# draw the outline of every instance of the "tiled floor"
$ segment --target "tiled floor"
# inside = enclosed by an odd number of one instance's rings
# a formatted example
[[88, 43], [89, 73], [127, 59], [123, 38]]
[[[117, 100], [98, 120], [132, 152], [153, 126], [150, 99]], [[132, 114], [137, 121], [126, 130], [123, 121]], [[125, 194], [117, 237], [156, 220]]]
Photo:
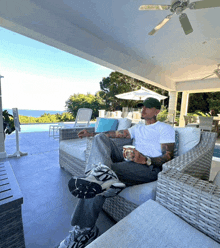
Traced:
[[[19, 133], [20, 147], [20, 151], [29, 153], [27, 154], [29, 155], [18, 158], [11, 158], [7, 159], [12, 167], [22, 192], [24, 202], [22, 206], [22, 211], [26, 248], [48, 248], [53, 247], [66, 237], [71, 228], [70, 221], [71, 215], [78, 200], [72, 196], [69, 191], [67, 185], [71, 175], [59, 167], [58, 153], [59, 141], [49, 137], [47, 132], [37, 132], [35, 133]], [[111, 227], [115, 223], [103, 212], [102, 212], [97, 222], [101, 234]], [[6, 137], [5, 147], [7, 154], [13, 154], [16, 150], [16, 138], [15, 134]]]

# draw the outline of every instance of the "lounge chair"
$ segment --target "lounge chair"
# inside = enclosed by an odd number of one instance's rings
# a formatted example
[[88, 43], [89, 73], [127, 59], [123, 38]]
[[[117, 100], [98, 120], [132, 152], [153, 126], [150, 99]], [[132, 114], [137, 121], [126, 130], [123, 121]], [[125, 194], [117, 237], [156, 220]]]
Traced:
[[199, 127], [201, 130], [208, 131], [212, 131], [213, 123], [213, 117], [205, 117], [199, 116]]
[[86, 108], [82, 108], [78, 109], [76, 118], [74, 123], [73, 124], [67, 123], [69, 124], [63, 123], [59, 123], [55, 125], [50, 125], [49, 128], [49, 136], [51, 136], [54, 138], [59, 137], [59, 130], [62, 128], [67, 128], [84, 127], [89, 127], [92, 114], [92, 109]]
[[79, 110], [78, 108], [77, 115], [75, 121], [76, 122], [72, 125], [65, 124], [64, 126], [67, 127], [88, 127], [90, 124], [90, 122], [92, 114], [92, 109], [86, 108], [80, 108]]

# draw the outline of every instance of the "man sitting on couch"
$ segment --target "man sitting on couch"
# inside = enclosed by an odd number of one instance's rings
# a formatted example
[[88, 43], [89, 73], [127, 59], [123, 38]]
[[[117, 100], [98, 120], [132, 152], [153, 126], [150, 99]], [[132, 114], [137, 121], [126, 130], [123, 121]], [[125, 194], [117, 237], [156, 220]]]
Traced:
[[[106, 197], [112, 197], [116, 195], [127, 186], [129, 186], [151, 182], [157, 180], [157, 175], [162, 169], [162, 164], [172, 159], [175, 140], [175, 130], [169, 125], [155, 120], [161, 108], [160, 102], [154, 98], [148, 98], [143, 102], [142, 115], [142, 119], [145, 119], [145, 124], [138, 124], [126, 130], [116, 131], [111, 131], [103, 133], [89, 133], [85, 130], [78, 133], [79, 138], [94, 136], [90, 155], [88, 160], [85, 177], [77, 178], [72, 178], [69, 182], [69, 188], [71, 193], [76, 197], [80, 198], [72, 217], [71, 224], [73, 228], [68, 237], [60, 243], [59, 248], [84, 247], [94, 240], [98, 235], [98, 230], [95, 224], [104, 203]], [[125, 161], [122, 152], [110, 138], [120, 138], [135, 139], [135, 148], [129, 162]]]

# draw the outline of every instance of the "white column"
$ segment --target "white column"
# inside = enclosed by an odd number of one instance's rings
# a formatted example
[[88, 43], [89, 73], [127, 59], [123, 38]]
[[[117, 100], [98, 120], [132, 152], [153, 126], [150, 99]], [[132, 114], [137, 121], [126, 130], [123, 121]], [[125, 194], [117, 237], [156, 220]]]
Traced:
[[179, 125], [180, 127], [184, 127], [185, 126], [184, 115], [187, 115], [188, 109], [188, 108], [189, 92], [185, 91], [182, 94], [181, 107], [180, 118]]
[[174, 123], [176, 115], [177, 99], [178, 94], [177, 93], [176, 91], [170, 91], [169, 94], [169, 100], [168, 113], [167, 120], [174, 125]]
[[177, 99], [178, 93], [177, 91], [170, 91], [169, 94], [169, 101], [168, 112], [170, 115], [171, 111], [173, 115], [173, 113], [176, 114], [177, 103]]
[[99, 117], [105, 117], [105, 110], [98, 110], [99, 112]]
[[2, 78], [4, 77], [0, 75], [0, 158], [6, 158], [5, 146], [4, 139], [3, 121], [2, 112], [2, 101], [1, 86], [1, 78]]

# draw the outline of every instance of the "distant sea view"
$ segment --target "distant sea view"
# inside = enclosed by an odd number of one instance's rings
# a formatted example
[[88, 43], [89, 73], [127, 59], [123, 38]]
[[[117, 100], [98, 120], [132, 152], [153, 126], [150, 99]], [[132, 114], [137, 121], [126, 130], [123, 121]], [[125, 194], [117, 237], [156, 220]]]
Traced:
[[[58, 111], [42, 110], [28, 110], [18, 109], [19, 116], [20, 115], [34, 117], [39, 117], [45, 113], [53, 115], [53, 114], [57, 114], [57, 113], [61, 114], [65, 112], [66, 111]], [[13, 114], [12, 111], [12, 109], [4, 109], [2, 110], [6, 110], [10, 113], [8, 114]]]

